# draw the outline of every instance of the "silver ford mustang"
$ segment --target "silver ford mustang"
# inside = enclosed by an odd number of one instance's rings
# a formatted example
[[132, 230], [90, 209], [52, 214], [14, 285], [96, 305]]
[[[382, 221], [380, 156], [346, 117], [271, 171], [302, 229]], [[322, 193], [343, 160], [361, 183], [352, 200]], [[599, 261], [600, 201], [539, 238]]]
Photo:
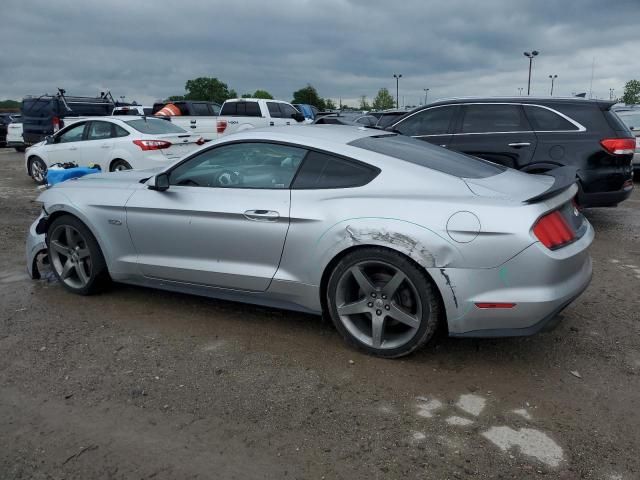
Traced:
[[43, 212], [31, 227], [27, 242], [27, 267], [32, 277], [39, 277], [37, 255], [45, 251], [56, 276], [67, 290], [84, 295], [97, 292], [111, 280], [120, 282], [328, 315], [348, 342], [368, 352], [385, 357], [404, 356], [425, 344], [441, 324], [450, 335], [480, 337], [530, 335], [554, 324], [558, 314], [588, 286], [593, 268], [587, 249], [594, 235], [591, 225], [573, 205], [575, 171], [565, 166], [546, 175], [529, 175], [393, 133], [352, 126], [305, 126], [297, 128], [253, 130], [216, 140], [166, 169], [96, 174], [58, 184], [42, 193]]

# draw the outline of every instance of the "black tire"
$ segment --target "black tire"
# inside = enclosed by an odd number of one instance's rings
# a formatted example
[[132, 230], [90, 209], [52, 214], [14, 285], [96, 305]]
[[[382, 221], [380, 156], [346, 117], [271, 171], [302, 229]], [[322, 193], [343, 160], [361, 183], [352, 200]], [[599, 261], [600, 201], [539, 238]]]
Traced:
[[[84, 295], [89, 295], [101, 292], [109, 285], [111, 281], [105, 260], [100, 248], [95, 238], [89, 229], [78, 219], [70, 215], [62, 215], [54, 220], [48, 228], [47, 237], [48, 257], [53, 271], [64, 288], [73, 293]], [[58, 229], [65, 229], [69, 226], [79, 234], [79, 248], [88, 249], [89, 254], [88, 281], [83, 285], [72, 285], [69, 280], [65, 280], [61, 275], [61, 257], [59, 251], [55, 251], [57, 247], [52, 244], [56, 237]], [[66, 256], [67, 262], [70, 256]], [[86, 268], [86, 260], [83, 260]]]
[[[349, 344], [370, 354], [386, 358], [395, 358], [408, 355], [425, 345], [433, 336], [439, 324], [441, 312], [439, 298], [435, 285], [424, 271], [409, 259], [401, 254], [388, 249], [376, 247], [363, 247], [344, 256], [337, 264], [332, 271], [327, 284], [326, 304], [332, 320], [337, 330]], [[384, 335], [384, 331], [394, 326], [387, 323], [391, 321], [401, 326], [392, 316], [393, 309], [398, 306], [398, 297], [382, 300], [385, 296], [378, 295], [379, 301], [392, 303], [391, 312], [387, 313], [389, 305], [382, 303], [378, 312], [376, 305], [371, 312], [353, 314], [361, 324], [366, 325], [367, 319], [371, 321], [371, 345], [349, 331], [354, 328], [354, 322], [348, 321], [348, 325], [338, 312], [339, 297], [344, 298], [340, 303], [340, 308], [345, 307], [344, 295], [340, 293], [344, 290], [344, 279], [356, 268], [369, 268], [370, 280], [376, 278], [375, 265], [380, 265], [381, 270], [387, 268], [405, 275], [405, 279], [401, 285], [405, 290], [410, 289], [410, 294], [415, 297], [413, 314], [419, 321], [418, 327], [414, 326], [404, 335], [408, 335], [407, 340], [395, 347], [393, 342], [389, 342], [388, 347], [383, 347], [385, 340], [380, 342], [380, 347], [374, 347], [373, 322], [376, 314], [383, 317], [380, 338]], [[356, 300], [352, 299], [353, 305], [369, 299], [365, 292], [356, 285]], [[378, 292], [384, 291], [385, 283], [374, 284]], [[398, 286], [396, 292], [404, 293]]]
[[29, 174], [32, 178], [37, 184], [41, 185], [46, 183], [46, 176], [48, 168], [45, 162], [38, 156], [34, 156], [29, 159]]
[[110, 167], [110, 171], [113, 172], [115, 171], [130, 170], [132, 169], [131, 165], [126, 161], [121, 159], [117, 159], [113, 161], [112, 160]]

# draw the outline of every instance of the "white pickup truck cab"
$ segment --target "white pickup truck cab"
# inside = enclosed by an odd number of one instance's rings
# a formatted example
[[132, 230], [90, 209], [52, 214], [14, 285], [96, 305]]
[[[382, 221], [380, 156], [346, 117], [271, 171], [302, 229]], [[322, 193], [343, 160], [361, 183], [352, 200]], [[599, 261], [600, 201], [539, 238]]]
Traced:
[[254, 128], [277, 126], [293, 125], [305, 123], [305, 119], [304, 115], [287, 102], [276, 100], [269, 100], [253, 98], [242, 98], [240, 99], [231, 99], [224, 102], [217, 120], [217, 133], [219, 137], [229, 134]]
[[214, 102], [182, 100], [157, 103], [153, 105], [153, 115], [162, 118], [167, 119], [188, 132], [202, 136], [207, 141], [218, 138], [217, 127], [217, 120], [220, 109], [220, 105]]

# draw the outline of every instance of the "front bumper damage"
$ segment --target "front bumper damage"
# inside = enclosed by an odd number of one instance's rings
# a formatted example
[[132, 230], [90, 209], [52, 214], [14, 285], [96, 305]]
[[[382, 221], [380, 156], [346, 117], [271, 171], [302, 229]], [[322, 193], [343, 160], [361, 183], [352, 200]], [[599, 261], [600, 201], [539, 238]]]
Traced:
[[46, 233], [47, 217], [43, 212], [30, 226], [26, 241], [26, 256], [27, 272], [32, 279], [40, 279], [40, 273], [38, 269], [38, 262], [39, 256], [46, 253], [47, 249], [45, 231]]

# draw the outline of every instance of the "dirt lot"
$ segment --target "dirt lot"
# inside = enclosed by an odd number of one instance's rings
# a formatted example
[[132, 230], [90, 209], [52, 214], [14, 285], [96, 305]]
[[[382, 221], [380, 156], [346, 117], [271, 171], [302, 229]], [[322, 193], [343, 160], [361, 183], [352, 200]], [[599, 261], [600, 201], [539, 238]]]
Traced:
[[72, 296], [51, 280], [29, 281], [23, 259], [25, 231], [38, 212], [36, 188], [23, 171], [22, 156], [2, 148], [0, 162], [0, 479], [196, 478], [245, 479], [261, 478], [348, 479], [397, 478], [545, 478], [640, 479], [640, 193], [616, 209], [593, 209], [586, 214], [598, 232], [593, 248], [594, 280], [584, 295], [566, 311], [565, 321], [554, 331], [529, 338], [479, 341], [442, 338], [412, 357], [393, 361], [372, 358], [348, 349], [331, 326], [312, 316], [118, 285], [106, 294], [88, 298]]

